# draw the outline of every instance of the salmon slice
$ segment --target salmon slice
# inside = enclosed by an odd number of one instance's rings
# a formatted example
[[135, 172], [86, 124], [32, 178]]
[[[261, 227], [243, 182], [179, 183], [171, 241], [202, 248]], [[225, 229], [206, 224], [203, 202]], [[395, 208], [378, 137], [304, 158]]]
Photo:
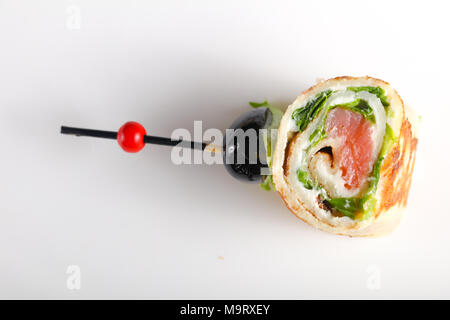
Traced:
[[340, 108], [335, 108], [329, 112], [326, 122], [325, 127], [329, 137], [339, 139], [342, 143], [333, 147], [333, 162], [338, 165], [342, 172], [342, 177], [345, 182], [345, 187], [350, 190], [358, 188], [368, 178], [372, 165], [373, 142], [371, 136], [373, 128], [371, 123], [360, 114], [355, 112]]

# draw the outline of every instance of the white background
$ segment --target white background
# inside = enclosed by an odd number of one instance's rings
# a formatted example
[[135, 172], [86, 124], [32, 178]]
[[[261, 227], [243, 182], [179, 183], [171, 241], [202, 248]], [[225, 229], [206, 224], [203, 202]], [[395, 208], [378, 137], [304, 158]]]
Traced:
[[[0, 0], [0, 298], [176, 298], [450, 298], [450, 206], [448, 162], [449, 95], [450, 23], [448, 1], [91, 1], [24, 1]], [[326, 234], [307, 226], [288, 211], [277, 194], [264, 192], [256, 185], [238, 183], [220, 165], [173, 166], [169, 147], [148, 146], [138, 154], [125, 154], [114, 141], [59, 135], [60, 124], [116, 131], [126, 120], [140, 121], [150, 134], [170, 136], [174, 128], [193, 128], [193, 120], [203, 120], [203, 127], [225, 129], [237, 116], [249, 109], [247, 102], [266, 99], [283, 108], [317, 80], [341, 75], [369, 75], [389, 81], [406, 101], [423, 116], [421, 137], [408, 207], [404, 221], [392, 235], [378, 239], [354, 239]], [[66, 285], [68, 265], [81, 267], [81, 290], [69, 290]]]

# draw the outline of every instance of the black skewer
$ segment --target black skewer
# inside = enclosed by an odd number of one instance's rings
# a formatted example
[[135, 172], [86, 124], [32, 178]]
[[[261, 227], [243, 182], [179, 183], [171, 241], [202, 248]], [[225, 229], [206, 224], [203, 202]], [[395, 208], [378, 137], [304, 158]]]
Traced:
[[[257, 130], [268, 127], [272, 120], [273, 115], [268, 107], [259, 107], [243, 114], [237, 119], [233, 123], [229, 129], [236, 130], [234, 135], [224, 137], [222, 144], [197, 142], [183, 140], [181, 139], [173, 140], [170, 138], [146, 135], [146, 130], [142, 125], [134, 121], [130, 121], [123, 124], [118, 131], [107, 131], [61, 126], [61, 134], [102, 138], [116, 140], [120, 146], [124, 151], [133, 153], [138, 152], [144, 148], [145, 144], [151, 144], [171, 146], [178, 146], [198, 150], [204, 150], [205, 153], [221, 154], [225, 168], [233, 177], [241, 181], [258, 183], [263, 181], [263, 176], [260, 169], [268, 167], [259, 160], [260, 151], [258, 153], [258, 162], [254, 163], [250, 162], [249, 148], [244, 146], [241, 147], [238, 141], [237, 136], [241, 130], [245, 132], [250, 129]], [[234, 160], [243, 158], [245, 159], [244, 164]], [[257, 136], [258, 140], [257, 145], [260, 146], [259, 141], [259, 133]]]
[[[179, 146], [185, 148], [189, 148], [199, 150], [203, 150], [207, 147], [208, 143], [197, 142], [182, 140], [173, 140], [170, 138], [165, 137], [153, 136], [146, 135], [143, 139], [145, 143], [150, 144], [162, 145], [171, 146]], [[61, 126], [61, 134], [66, 134], [80, 136], [84, 136], [100, 138], [111, 139], [117, 139], [117, 132], [113, 131], [109, 131], [89, 129]]]

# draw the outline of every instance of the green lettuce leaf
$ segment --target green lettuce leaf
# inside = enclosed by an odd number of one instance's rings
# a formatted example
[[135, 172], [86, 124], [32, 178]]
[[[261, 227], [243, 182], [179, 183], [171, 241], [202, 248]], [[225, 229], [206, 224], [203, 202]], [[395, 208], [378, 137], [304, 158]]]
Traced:
[[327, 204], [342, 214], [349, 217], [353, 219], [355, 218], [355, 214], [361, 210], [361, 199], [352, 197], [353, 198], [336, 198], [328, 200], [326, 200]]
[[331, 109], [338, 108], [348, 109], [349, 110], [358, 113], [362, 115], [368, 120], [372, 123], [375, 123], [375, 116], [372, 108], [368, 103], [368, 102], [362, 99], [356, 99], [355, 101], [343, 104], [337, 105], [332, 106]]
[[261, 188], [266, 191], [271, 191], [271, 190], [273, 186], [273, 182], [272, 175], [269, 175], [265, 177], [263, 182], [260, 185]]
[[347, 87], [347, 90], [350, 90], [355, 92], [366, 91], [372, 94], [374, 94], [379, 98], [384, 107], [391, 105], [390, 104], [387, 99], [387, 97], [384, 90], [380, 87], [365, 86], [361, 86], [359, 87]]
[[315, 185], [311, 179], [309, 173], [300, 169], [299, 168], [296, 172], [297, 174], [298, 180], [303, 183], [304, 187], [309, 190], [311, 190], [315, 188]]
[[[266, 154], [266, 161], [269, 168], [271, 167], [272, 157], [272, 146], [275, 142], [270, 135], [270, 130], [274, 129], [278, 129], [281, 119], [284, 113], [283, 111], [269, 104], [267, 100], [261, 103], [257, 102], [249, 102], [250, 106], [254, 108], [267, 107], [271, 111], [272, 115], [272, 120], [270, 124], [267, 128], [267, 133], [263, 133], [263, 137]], [[263, 190], [270, 191], [273, 186], [272, 176], [268, 175], [260, 185]]]
[[332, 93], [330, 89], [322, 92], [318, 94], [303, 107], [296, 110], [292, 113], [292, 118], [295, 122], [300, 132], [304, 131], [310, 122], [313, 121], [322, 109], [326, 102], [328, 98]]

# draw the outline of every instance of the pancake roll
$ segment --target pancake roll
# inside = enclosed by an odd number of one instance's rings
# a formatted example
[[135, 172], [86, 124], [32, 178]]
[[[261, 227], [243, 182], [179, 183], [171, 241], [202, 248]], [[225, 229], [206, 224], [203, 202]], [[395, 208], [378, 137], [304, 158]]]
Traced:
[[339, 77], [321, 82], [302, 93], [288, 108], [281, 119], [271, 167], [274, 185], [287, 206], [295, 215], [309, 224], [324, 231], [349, 236], [377, 236], [389, 233], [398, 225], [407, 201], [415, 158], [417, 142], [417, 117], [412, 110], [405, 106], [399, 95], [387, 82], [369, 77]]

